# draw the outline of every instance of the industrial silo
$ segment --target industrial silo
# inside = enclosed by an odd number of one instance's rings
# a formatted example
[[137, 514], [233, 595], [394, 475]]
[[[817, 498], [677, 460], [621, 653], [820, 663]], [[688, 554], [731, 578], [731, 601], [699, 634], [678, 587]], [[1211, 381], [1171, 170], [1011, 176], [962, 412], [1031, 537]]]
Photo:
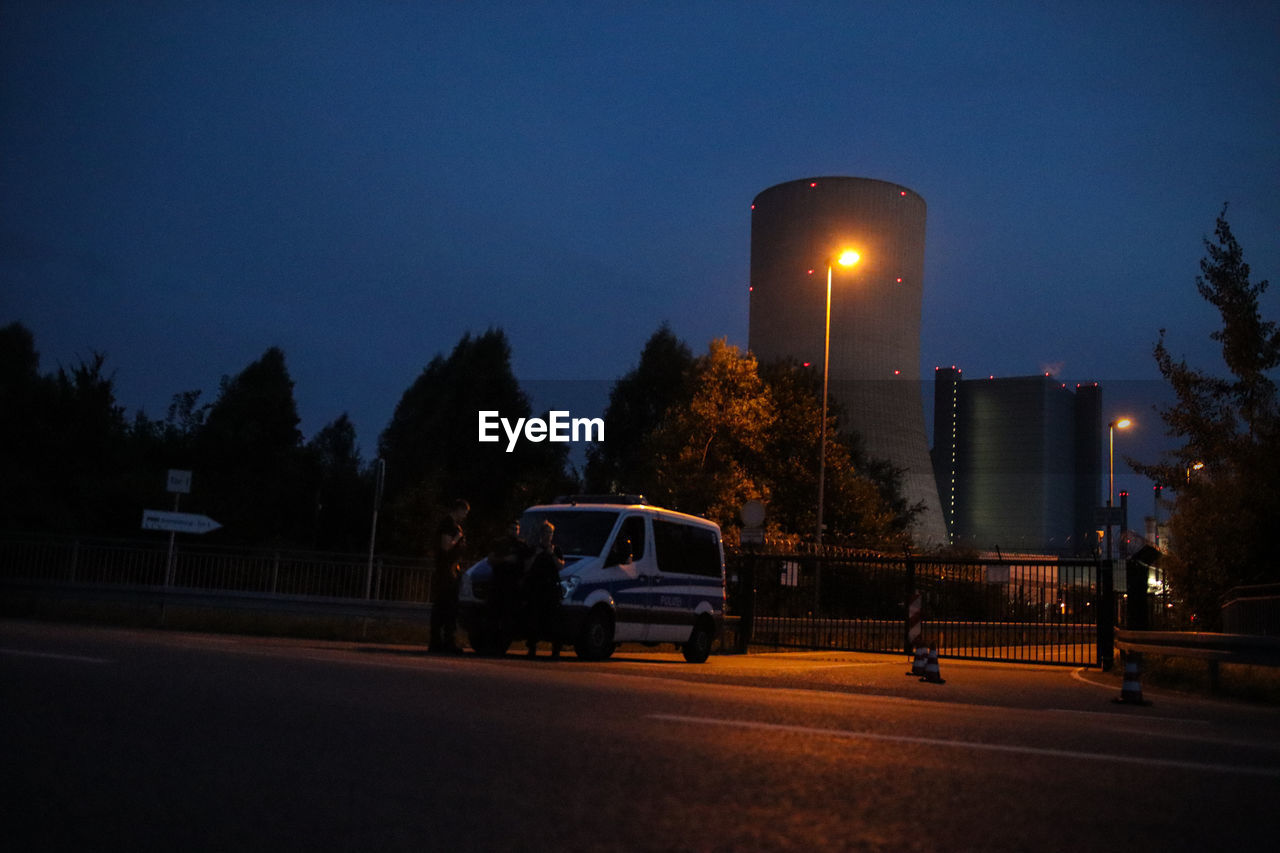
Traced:
[[831, 397], [845, 409], [849, 427], [862, 434], [868, 454], [887, 460], [904, 471], [906, 499], [926, 506], [914, 532], [917, 545], [930, 546], [946, 543], [945, 526], [929, 454], [920, 382], [919, 345], [923, 281], [926, 207], [922, 197], [905, 187], [869, 178], [824, 177], [792, 181], [773, 186], [757, 195], [752, 206], [749, 346], [761, 364], [785, 357], [822, 369], [826, 318], [828, 268], [842, 249], [851, 248], [861, 256], [853, 267], [832, 266], [829, 387]]

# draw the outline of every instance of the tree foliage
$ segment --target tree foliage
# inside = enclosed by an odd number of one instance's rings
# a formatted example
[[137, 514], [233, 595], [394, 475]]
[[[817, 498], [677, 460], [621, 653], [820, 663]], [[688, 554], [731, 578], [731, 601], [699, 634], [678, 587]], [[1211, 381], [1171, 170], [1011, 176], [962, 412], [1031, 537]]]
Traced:
[[[712, 341], [706, 354], [696, 358], [664, 325], [649, 340], [636, 367], [615, 383], [605, 415], [607, 442], [591, 448], [586, 476], [590, 488], [608, 492], [641, 493], [655, 503], [712, 518], [731, 531], [743, 502], [760, 499], [768, 504], [768, 526], [774, 535], [811, 538], [816, 527], [817, 474], [821, 417], [820, 388], [812, 371], [786, 362], [761, 369], [754, 358], [721, 340]], [[908, 543], [913, 509], [906, 507], [892, 468], [860, 459], [856, 435], [838, 431], [838, 409], [829, 414], [825, 482], [827, 539], [857, 546], [896, 549]]]
[[125, 504], [122, 500], [128, 462], [127, 423], [114, 395], [113, 378], [105, 372], [106, 357], [98, 352], [71, 368], [62, 367], [46, 377], [38, 373], [39, 357], [30, 331], [16, 322], [0, 330], [0, 471], [0, 525], [12, 529], [40, 529], [62, 533], [85, 532], [104, 533], [122, 521]]
[[305, 470], [301, 451], [302, 439], [293, 388], [283, 351], [273, 346], [236, 376], [223, 377], [218, 397], [209, 408], [196, 440], [195, 453], [204, 483], [199, 500], [223, 526], [220, 537], [248, 543], [283, 543], [305, 541], [311, 528], [311, 494], [304, 481]]
[[532, 416], [531, 405], [512, 373], [508, 340], [501, 330], [492, 329], [480, 336], [464, 335], [447, 358], [437, 354], [403, 395], [378, 445], [387, 466], [385, 501], [387, 546], [408, 553], [428, 554], [437, 522], [450, 502], [461, 497], [473, 506], [467, 530], [469, 541], [476, 545], [492, 539], [528, 504], [554, 497], [557, 492], [574, 490], [564, 473], [567, 450], [563, 444], [519, 441], [509, 453], [506, 441], [479, 443], [477, 426], [479, 411], [494, 411], [511, 422]]
[[314, 484], [313, 546], [325, 550], [355, 552], [366, 546], [371, 527], [373, 499], [371, 475], [364, 470], [355, 427], [346, 412], [322, 428], [306, 445], [306, 462], [310, 470], [308, 481]]
[[643, 489], [651, 472], [653, 451], [651, 437], [662, 425], [670, 412], [687, 398], [686, 384], [693, 366], [694, 358], [688, 346], [674, 335], [664, 323], [647, 341], [641, 353], [638, 365], [614, 384], [604, 416], [606, 442], [594, 444], [588, 451], [585, 478], [588, 491], [598, 493], [619, 493]]
[[1219, 612], [1219, 597], [1233, 585], [1280, 581], [1280, 542], [1274, 534], [1275, 519], [1280, 516], [1280, 432], [1274, 371], [1280, 364], [1280, 335], [1275, 322], [1262, 319], [1259, 301], [1269, 282], [1251, 282], [1249, 267], [1227, 221], [1225, 206], [1216, 223], [1214, 240], [1205, 239], [1206, 257], [1201, 261], [1196, 283], [1199, 294], [1219, 310], [1223, 326], [1210, 335], [1220, 346], [1228, 377], [1217, 376], [1173, 357], [1166, 344], [1164, 329], [1154, 349], [1157, 365], [1176, 396], [1176, 403], [1159, 411], [1169, 435], [1182, 443], [1158, 464], [1131, 463], [1139, 471], [1178, 494], [1169, 523], [1172, 545], [1166, 566], [1178, 597], [1203, 623], [1213, 625]]

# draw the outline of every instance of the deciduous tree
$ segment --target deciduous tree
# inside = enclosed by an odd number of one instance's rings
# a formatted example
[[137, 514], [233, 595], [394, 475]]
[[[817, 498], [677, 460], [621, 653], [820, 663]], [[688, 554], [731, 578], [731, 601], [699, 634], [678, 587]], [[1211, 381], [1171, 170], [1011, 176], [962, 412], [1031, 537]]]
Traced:
[[495, 411], [511, 422], [532, 416], [531, 405], [512, 372], [510, 347], [503, 331], [493, 328], [480, 336], [464, 335], [448, 357], [437, 355], [403, 394], [390, 423], [379, 439], [379, 450], [387, 465], [385, 500], [386, 548], [408, 554], [427, 555], [439, 516], [450, 501], [461, 497], [473, 505], [466, 532], [475, 554], [481, 552], [525, 506], [574, 489], [564, 473], [567, 445], [557, 443], [520, 441], [507, 453], [507, 440], [491, 443], [478, 442], [478, 412]]
[[1262, 319], [1259, 301], [1269, 282], [1251, 282], [1249, 267], [1227, 221], [1225, 207], [1218, 217], [1213, 240], [1205, 239], [1206, 254], [1195, 282], [1201, 295], [1218, 309], [1223, 325], [1210, 336], [1219, 343], [1228, 376], [1219, 376], [1174, 358], [1166, 345], [1164, 329], [1154, 349], [1156, 362], [1178, 401], [1160, 411], [1169, 435], [1182, 443], [1158, 464], [1130, 464], [1178, 495], [1169, 523], [1173, 548], [1166, 563], [1176, 595], [1203, 624], [1215, 625], [1219, 612], [1219, 598], [1230, 586], [1280, 580], [1280, 540], [1274, 533], [1280, 510], [1280, 429], [1274, 372], [1280, 364], [1280, 335], [1275, 322]]

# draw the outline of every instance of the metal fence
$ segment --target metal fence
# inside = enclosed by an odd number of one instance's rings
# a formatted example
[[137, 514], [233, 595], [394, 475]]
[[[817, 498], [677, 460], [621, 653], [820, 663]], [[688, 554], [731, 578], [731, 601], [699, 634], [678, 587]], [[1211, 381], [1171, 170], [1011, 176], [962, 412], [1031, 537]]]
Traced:
[[937, 647], [940, 654], [964, 658], [1087, 665], [1099, 664], [1098, 610], [1107, 599], [1099, 577], [1105, 565], [1093, 560], [1041, 559], [987, 561], [932, 559], [849, 554], [743, 553], [730, 557], [731, 608], [745, 623], [742, 629], [752, 643], [781, 647], [896, 652], [910, 648], [908, 604], [917, 593], [920, 610], [920, 642]]
[[138, 540], [76, 539], [12, 536], [0, 536], [0, 580], [35, 580], [88, 584], [110, 584], [389, 601], [424, 602], [429, 600], [433, 569], [427, 561], [377, 556], [370, 565], [368, 555], [358, 555], [264, 549], [240, 549], [183, 544], [173, 549], [171, 561], [167, 542]]
[[[1154, 567], [1110, 568], [1105, 561], [1073, 559], [952, 560], [833, 551], [819, 552], [746, 551], [728, 554], [729, 603], [735, 645], [743, 651], [752, 644], [788, 648], [905, 652], [911, 647], [909, 609], [914, 598], [919, 607], [919, 641], [950, 657], [1009, 661], [1110, 666], [1114, 626], [1168, 629], [1180, 627], [1168, 587]], [[0, 580], [254, 594], [390, 602], [425, 602], [431, 599], [432, 569], [428, 561], [381, 556], [371, 564], [367, 555], [217, 547], [182, 543], [170, 554], [167, 542], [0, 535]]]

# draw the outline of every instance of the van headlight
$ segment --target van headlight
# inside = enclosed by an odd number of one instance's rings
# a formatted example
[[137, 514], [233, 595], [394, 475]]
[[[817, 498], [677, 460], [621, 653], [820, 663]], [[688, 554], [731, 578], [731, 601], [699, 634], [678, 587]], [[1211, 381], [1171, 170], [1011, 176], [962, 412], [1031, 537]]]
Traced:
[[574, 591], [580, 583], [580, 579], [577, 575], [572, 575], [561, 579], [560, 584], [562, 592], [561, 600], [571, 600]]

